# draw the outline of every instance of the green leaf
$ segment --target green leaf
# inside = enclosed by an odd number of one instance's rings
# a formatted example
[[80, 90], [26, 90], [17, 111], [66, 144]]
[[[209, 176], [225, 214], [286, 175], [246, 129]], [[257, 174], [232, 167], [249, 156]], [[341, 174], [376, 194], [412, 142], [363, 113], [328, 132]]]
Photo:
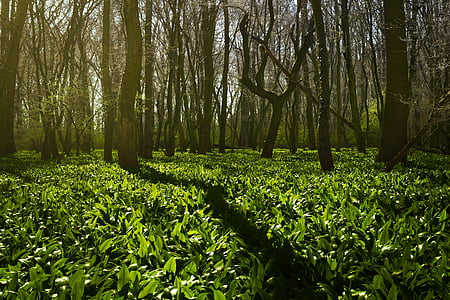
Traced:
[[444, 222], [447, 218], [447, 208], [446, 208], [444, 209], [443, 209], [439, 216], [439, 222]]
[[384, 285], [384, 283], [383, 276], [379, 275], [375, 275], [373, 279], [373, 287], [376, 289], [381, 289]]
[[387, 297], [387, 300], [396, 300], [397, 298], [397, 286], [394, 284], [393, 284], [390, 289]]
[[174, 257], [170, 257], [168, 261], [165, 264], [163, 268], [164, 270], [168, 272], [175, 273], [176, 271], [176, 261]]
[[102, 255], [105, 252], [111, 247], [113, 240], [114, 239], [110, 238], [106, 240], [99, 246], [99, 250]]
[[214, 289], [213, 291], [214, 295], [214, 300], [226, 300], [226, 298], [224, 294], [219, 290]]
[[126, 265], [124, 264], [123, 263], [121, 270], [119, 271], [118, 278], [117, 287], [118, 291], [121, 291], [125, 286], [131, 282], [131, 279], [129, 271]]
[[84, 274], [84, 270], [80, 269], [70, 276], [69, 283], [72, 290], [71, 291], [71, 299], [76, 300], [82, 299], [84, 292], [84, 286], [85, 288], [84, 281], [85, 277]]
[[141, 290], [138, 296], [140, 298], [145, 298], [147, 295], [155, 293], [156, 290], [159, 284], [160, 283], [158, 279], [153, 279]]

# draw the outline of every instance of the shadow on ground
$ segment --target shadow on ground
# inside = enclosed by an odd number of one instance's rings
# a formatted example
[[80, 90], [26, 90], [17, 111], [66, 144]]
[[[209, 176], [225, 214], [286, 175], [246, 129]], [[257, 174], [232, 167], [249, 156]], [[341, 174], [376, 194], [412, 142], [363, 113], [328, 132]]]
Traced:
[[209, 204], [212, 210], [213, 216], [222, 220], [226, 226], [230, 227], [245, 241], [248, 246], [248, 250], [258, 257], [265, 267], [269, 263], [269, 267], [266, 273], [266, 285], [263, 287], [266, 293], [270, 294], [273, 299], [313, 299], [326, 298], [326, 296], [317, 294], [311, 281], [311, 273], [314, 272], [313, 267], [305, 261], [301, 259], [288, 241], [280, 237], [269, 240], [265, 230], [256, 226], [240, 211], [232, 207], [227, 201], [227, 194], [223, 186], [215, 186], [205, 182], [177, 178], [172, 175], [161, 172], [151, 167], [146, 166], [140, 168], [136, 175], [143, 179], [153, 183], [159, 183], [179, 185], [188, 187], [193, 185], [205, 191], [205, 202]]

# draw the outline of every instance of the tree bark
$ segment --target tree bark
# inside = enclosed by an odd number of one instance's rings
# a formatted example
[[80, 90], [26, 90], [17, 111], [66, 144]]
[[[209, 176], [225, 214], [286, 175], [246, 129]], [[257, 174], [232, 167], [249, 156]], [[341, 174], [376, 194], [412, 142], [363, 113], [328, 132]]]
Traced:
[[350, 104], [351, 108], [352, 122], [354, 129], [354, 134], [356, 141], [358, 151], [365, 154], [365, 141], [361, 126], [360, 120], [360, 116], [358, 108], [357, 94], [356, 89], [356, 79], [351, 48], [349, 21], [348, 0], [342, 0], [342, 11], [341, 16], [343, 32], [344, 50], [344, 55], [346, 66], [348, 78], [348, 87]]
[[384, 31], [386, 43], [386, 73], [387, 79], [386, 88], [385, 107], [383, 117], [380, 149], [377, 157], [377, 161], [386, 162], [391, 161], [401, 150], [407, 142], [407, 125], [409, 110], [409, 90], [408, 67], [407, 52], [405, 38], [405, 23], [404, 4], [403, 0], [384, 0], [384, 17], [385, 27]]
[[154, 85], [153, 81], [154, 69], [153, 28], [152, 29], [153, 7], [153, 1], [149, 0], [146, 0], [145, 17], [146, 15], [145, 32], [145, 90], [144, 111], [144, 127], [143, 142], [142, 157], [149, 159], [153, 157], [154, 139]]
[[214, 66], [213, 59], [214, 35], [216, 22], [217, 8], [213, 3], [207, 3], [202, 7], [201, 18], [201, 28], [203, 47], [202, 46], [203, 62], [203, 111], [199, 123], [198, 134], [199, 138], [198, 153], [201, 154], [205, 154], [211, 150], [211, 126], [213, 115], [213, 103], [214, 81]]
[[[264, 88], [264, 84], [259, 79], [258, 73], [261, 73], [261, 69], [257, 74], [256, 79], [256, 84], [249, 78], [250, 62], [249, 35], [247, 28], [248, 22], [248, 15], [245, 15], [240, 24], [240, 30], [243, 40], [243, 51], [244, 55], [242, 79], [241, 80], [244, 85], [253, 93], [267, 100], [272, 105], [272, 115], [268, 134], [263, 146], [262, 157], [271, 159], [279, 126], [278, 115], [281, 121], [283, 107], [285, 102], [294, 90], [298, 81], [298, 74], [300, 67], [304, 60], [307, 52], [312, 43], [312, 31], [302, 37], [303, 42], [301, 48], [296, 47], [295, 63], [290, 71], [283, 67], [268, 48], [267, 41], [267, 34], [264, 40], [252, 35], [252, 38], [260, 44], [263, 48], [267, 57], [271, 57], [272, 60], [278, 62], [277, 66], [280, 68], [283, 73], [288, 74], [288, 85], [283, 92], [279, 95]], [[272, 2], [270, 1], [269, 8], [271, 7]], [[299, 41], [294, 42], [299, 43]]]
[[105, 110], [104, 133], [104, 160], [107, 162], [112, 162], [113, 138], [115, 113], [114, 107], [114, 103], [112, 95], [112, 81], [110, 71], [110, 22], [111, 0], [104, 0], [104, 4], [102, 20], [103, 27], [102, 32], [102, 62], [101, 66], [103, 94], [103, 102]]
[[222, 98], [220, 110], [219, 123], [220, 128], [219, 131], [219, 153], [225, 153], [226, 141], [226, 125], [227, 117], [228, 83], [229, 60], [230, 52], [229, 19], [228, 7], [227, 0], [225, 0], [224, 3], [224, 56], [222, 78]]
[[334, 168], [331, 150], [329, 127], [329, 113], [330, 99], [329, 76], [329, 69], [328, 52], [326, 42], [326, 38], [322, 13], [321, 2], [320, 0], [311, 0], [311, 4], [313, 11], [314, 21], [316, 29], [316, 35], [318, 42], [319, 66], [319, 70], [320, 74], [319, 78], [320, 84], [320, 104], [319, 115], [318, 138], [318, 151], [321, 168], [323, 170], [329, 171]]
[[[5, 52], [0, 58], [0, 110], [1, 114], [0, 123], [0, 156], [16, 152], [16, 148], [14, 138], [14, 98], [16, 94], [16, 80], [19, 58], [20, 42], [30, 0], [19, 0], [17, 6], [14, 16], [14, 20], [9, 23], [11, 26], [10, 32], [6, 34], [6, 30], [3, 23], [3, 19], [7, 17], [2, 15], [2, 47]], [[8, 43], [6, 40], [9, 35], [10, 37]], [[2, 10], [4, 9], [2, 4]]]
[[[336, 21], [336, 27], [335, 34], [336, 42], [335, 40], [336, 56], [336, 68], [335, 72], [336, 84], [336, 110], [337, 114], [342, 115], [342, 106], [341, 83], [341, 39], [339, 27], [339, 23], [340, 22]], [[336, 118], [336, 150], [339, 151], [342, 146], [343, 129], [341, 120], [338, 118]], [[338, 2], [335, 2], [335, 9], [338, 13], [339, 6]]]
[[137, 1], [131, 0], [125, 0], [123, 3], [123, 14], [125, 26], [127, 51], [126, 49], [126, 60], [125, 69], [123, 74], [119, 100], [119, 137], [118, 150], [119, 164], [122, 168], [129, 169], [138, 168], [136, 136], [136, 124], [134, 107], [136, 94], [138, 90], [142, 63], [142, 35], [139, 20], [138, 5]]

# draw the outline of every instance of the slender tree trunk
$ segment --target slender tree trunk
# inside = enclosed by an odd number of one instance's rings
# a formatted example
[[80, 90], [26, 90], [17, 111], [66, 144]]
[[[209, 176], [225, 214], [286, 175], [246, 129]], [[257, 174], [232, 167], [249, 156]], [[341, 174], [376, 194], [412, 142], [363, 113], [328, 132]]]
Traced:
[[202, 39], [203, 45], [202, 49], [203, 59], [203, 93], [203, 110], [202, 117], [200, 120], [198, 132], [199, 138], [199, 148], [198, 150], [199, 154], [205, 154], [211, 150], [211, 126], [213, 115], [213, 103], [214, 81], [214, 66], [213, 59], [214, 35], [216, 22], [217, 8], [214, 4], [208, 3], [202, 7], [201, 15], [202, 15], [201, 25]]
[[[168, 48], [168, 65], [169, 70], [167, 86], [167, 118], [166, 123], [167, 129], [165, 143], [165, 154], [170, 157], [174, 156], [175, 152], [176, 126], [177, 118], [179, 118], [178, 112], [180, 100], [178, 97], [180, 85], [177, 79], [177, 61], [179, 48], [177, 44], [180, 24], [180, 11], [178, 5], [179, 1], [175, 1], [170, 5], [171, 9], [171, 22], [167, 24], [168, 37], [169, 41]], [[176, 103], [174, 108], [174, 99]]]
[[[306, 104], [306, 118], [308, 138], [308, 148], [312, 150], [313, 150], [317, 149], [315, 127], [315, 122], [313, 105], [312, 101], [307, 101]], [[303, 79], [308, 85], [310, 81], [309, 72], [309, 66], [307, 61], [306, 60], [303, 66], [303, 72], [304, 74]]]
[[168, 55], [169, 71], [167, 85], [167, 96], [166, 100], [167, 114], [165, 136], [165, 154], [170, 157], [174, 156], [175, 152], [175, 128], [174, 123], [173, 96], [175, 76], [176, 59], [176, 55], [175, 42], [174, 32], [169, 34], [169, 51]]
[[158, 120], [157, 124], [157, 128], [155, 144], [155, 149], [158, 150], [162, 147], [161, 139], [162, 139], [164, 123], [164, 118], [165, 112], [164, 114], [165, 109], [164, 102], [164, 91], [160, 90], [158, 95], [157, 102], [157, 120]]
[[114, 103], [112, 95], [112, 81], [110, 71], [110, 28], [111, 0], [104, 0], [103, 18], [102, 23], [103, 23], [102, 36], [102, 62], [101, 69], [102, 75], [103, 101], [105, 110], [104, 131], [104, 160], [107, 162], [112, 162], [113, 138], [115, 114]]
[[175, 127], [175, 131], [178, 135], [178, 145], [181, 151], [185, 151], [186, 145], [183, 124], [181, 115], [182, 111], [183, 101], [183, 96], [184, 74], [183, 68], [185, 61], [184, 45], [182, 33], [181, 14], [183, 10], [184, 1], [178, 1], [178, 12], [179, 16], [176, 25], [176, 35], [177, 51], [178, 49], [176, 60], [176, 71], [175, 94], [175, 103], [174, 118], [173, 122]]
[[[307, 143], [309, 149], [317, 149], [316, 134], [315, 132], [316, 130], [315, 122], [313, 105], [312, 101], [307, 99], [311, 96], [306, 95], [306, 119]], [[303, 69], [303, 83], [304, 81], [309, 88], [310, 82], [310, 72], [309, 65], [307, 60], [305, 60], [302, 67]], [[302, 16], [306, 16], [308, 15], [307, 1], [300, 1], [299, 5], [301, 6], [301, 10]], [[302, 34], [305, 35], [307, 31], [308, 21], [306, 17], [304, 17], [302, 24]]]
[[271, 158], [273, 154], [273, 149], [274, 149], [277, 136], [283, 114], [283, 106], [286, 101], [277, 101], [272, 104], [272, 111], [269, 128], [263, 148], [261, 156], [265, 158]]
[[373, 82], [376, 94], [377, 104], [377, 116], [381, 128], [382, 121], [382, 117], [384, 110], [384, 98], [379, 78], [377, 58], [373, 33], [373, 17], [372, 12], [371, 1], [367, 1], [368, 7], [368, 16], [367, 25], [369, 36], [369, 42], [371, 54], [371, 62], [373, 77]]
[[153, 157], [154, 139], [154, 85], [153, 81], [154, 69], [154, 59], [152, 18], [153, 18], [153, 0], [146, 0], [146, 5], [145, 12], [146, 16], [145, 31], [145, 81], [144, 126], [142, 157], [149, 159]]
[[220, 128], [219, 137], [219, 153], [225, 153], [226, 141], [226, 131], [228, 92], [228, 77], [229, 65], [230, 47], [229, 24], [229, 16], [227, 4], [226, 0], [224, 2], [224, 50], [223, 70], [222, 77], [222, 98], [220, 110], [219, 124]]
[[300, 106], [300, 99], [301, 101], [300, 91], [297, 89], [295, 89], [294, 92], [291, 111], [291, 120], [292, 124], [291, 125], [289, 137], [290, 137], [290, 151], [293, 155], [297, 152], [298, 144], [298, 140], [299, 122], [300, 118], [299, 114]]
[[365, 142], [364, 137], [361, 126], [360, 120], [360, 116], [358, 108], [357, 94], [356, 89], [356, 78], [354, 69], [353, 58], [351, 49], [351, 45], [349, 27], [349, 21], [348, 0], [342, 0], [342, 24], [343, 32], [344, 50], [345, 48], [344, 54], [346, 66], [348, 77], [348, 85], [350, 104], [351, 106], [352, 122], [354, 129], [354, 133], [358, 150], [358, 151], [365, 154]]
[[198, 111], [197, 106], [199, 95], [195, 73], [195, 70], [190, 49], [188, 40], [187, 39], [185, 45], [187, 57], [189, 65], [189, 72], [192, 77], [192, 84], [191, 93], [187, 94], [186, 79], [184, 65], [183, 65], [181, 70], [182, 74], [181, 78], [183, 78], [182, 85], [183, 89], [184, 109], [186, 120], [189, 139], [189, 148], [191, 153], [197, 153], [198, 149], [198, 139], [197, 132], [198, 134], [197, 125], [198, 123], [196, 118], [199, 118], [199, 116], [193, 112]]
[[250, 101], [249, 97], [248, 92], [242, 84], [241, 88], [242, 87], [240, 98], [240, 125], [239, 146], [244, 147], [249, 147], [250, 145]]
[[136, 95], [138, 90], [142, 63], [142, 36], [139, 21], [138, 5], [137, 1], [131, 0], [124, 0], [123, 5], [123, 12], [126, 35], [126, 44], [127, 44], [125, 69], [123, 74], [119, 100], [119, 142], [118, 147], [119, 165], [123, 168], [138, 168], [136, 136], [136, 125], [134, 105]]
[[[336, 50], [336, 69], [335, 73], [336, 83], [336, 110], [337, 114], [342, 115], [342, 106], [341, 83], [341, 39], [339, 27], [339, 23], [340, 22], [336, 21], [336, 28], [335, 32], [336, 36], [335, 46]], [[342, 125], [342, 121], [338, 118], [336, 118], [336, 150], [339, 151], [342, 146], [342, 134], [343, 136], [342, 129], [343, 129]], [[336, 13], [339, 11], [339, 5], [336, 1], [335, 6]]]
[[387, 75], [385, 106], [383, 118], [380, 149], [377, 158], [378, 161], [385, 162], [391, 161], [400, 152], [407, 142], [407, 125], [409, 110], [409, 90], [408, 67], [407, 52], [405, 38], [405, 23], [404, 4], [403, 0], [384, 0], [384, 12], [386, 48], [386, 61], [387, 65], [386, 69]]
[[321, 168], [328, 171], [334, 169], [331, 151], [329, 127], [329, 112], [330, 100], [329, 77], [329, 66], [327, 46], [322, 13], [321, 2], [320, 0], [310, 0], [313, 10], [314, 20], [316, 28], [316, 35], [318, 43], [320, 82], [320, 104], [319, 117], [318, 140], [318, 151]]
[[[14, 138], [14, 98], [16, 94], [16, 80], [19, 58], [20, 42], [30, 0], [19, 0], [15, 11], [14, 18], [9, 24], [12, 25], [10, 30], [6, 31], [5, 22], [7, 16], [1, 15], [2, 23], [2, 51], [6, 51], [0, 56], [0, 110], [1, 114], [0, 123], [0, 156], [16, 152], [16, 148]], [[10, 3], [2, 3], [2, 15], [6, 9], [3, 5]], [[10, 36], [10, 41], [6, 41], [8, 36]]]

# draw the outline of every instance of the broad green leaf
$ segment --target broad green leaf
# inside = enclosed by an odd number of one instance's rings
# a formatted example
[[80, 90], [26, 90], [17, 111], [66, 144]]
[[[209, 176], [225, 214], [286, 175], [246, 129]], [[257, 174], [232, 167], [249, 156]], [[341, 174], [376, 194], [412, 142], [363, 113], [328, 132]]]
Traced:
[[373, 287], [376, 289], [381, 289], [384, 285], [383, 277], [380, 275], [375, 275], [373, 279]]
[[119, 291], [121, 291], [125, 286], [131, 282], [131, 279], [130, 274], [128, 268], [125, 264], [123, 264], [118, 274], [117, 289]]
[[393, 284], [390, 289], [387, 297], [387, 300], [396, 300], [397, 298], [398, 293], [397, 292], [397, 286], [394, 284]]
[[163, 268], [164, 270], [168, 272], [175, 273], [176, 271], [176, 261], [174, 257], [173, 256], [169, 258], [169, 259], [165, 264]]
[[83, 269], [80, 269], [70, 276], [69, 282], [71, 289], [71, 299], [78, 300], [83, 298], [85, 284], [84, 282], [85, 278], [84, 271]]
[[142, 289], [138, 296], [140, 298], [144, 298], [148, 295], [153, 294], [156, 290], [158, 286], [160, 283], [158, 279], [153, 279]]
[[226, 300], [226, 298], [224, 294], [219, 290], [214, 289], [213, 291], [214, 295], [214, 300]]
[[111, 246], [113, 241], [113, 238], [110, 238], [108, 239], [103, 242], [102, 243], [99, 247], [99, 250], [101, 254], [102, 254], [108, 250]]

